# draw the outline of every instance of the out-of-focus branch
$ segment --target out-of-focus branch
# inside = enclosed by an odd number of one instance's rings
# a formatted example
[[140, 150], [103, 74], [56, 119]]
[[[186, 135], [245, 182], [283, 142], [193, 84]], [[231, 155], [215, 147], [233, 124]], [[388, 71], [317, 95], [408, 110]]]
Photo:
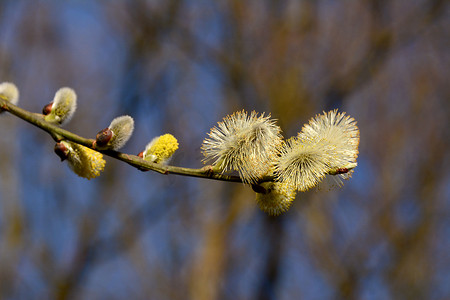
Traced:
[[[151, 170], [165, 175], [172, 174], [195, 177], [212, 179], [233, 182], [242, 182], [241, 177], [234, 175], [230, 175], [214, 172], [212, 166], [207, 166], [197, 169], [158, 164], [144, 160], [138, 156], [111, 150], [97, 150], [93, 145], [95, 140], [84, 138], [69, 131], [54, 125], [44, 120], [43, 115], [33, 113], [23, 109], [0, 97], [0, 109], [8, 112], [33, 125], [49, 133], [56, 142], [64, 140], [68, 140], [79, 144], [124, 162], [142, 171]], [[344, 168], [329, 171], [329, 175], [335, 175], [347, 172], [356, 166], [351, 165]], [[264, 176], [259, 182], [273, 181], [273, 176]]]

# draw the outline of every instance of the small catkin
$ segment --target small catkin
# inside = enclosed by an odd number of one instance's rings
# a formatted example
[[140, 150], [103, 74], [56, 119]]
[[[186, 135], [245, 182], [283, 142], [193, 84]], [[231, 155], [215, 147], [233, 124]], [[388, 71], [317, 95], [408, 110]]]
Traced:
[[113, 119], [109, 126], [98, 133], [96, 139], [96, 143], [95, 145], [96, 149], [104, 150], [108, 149], [117, 151], [123, 147], [128, 141], [132, 135], [134, 128], [134, 121], [132, 117], [125, 115]]
[[295, 198], [296, 194], [295, 188], [283, 183], [277, 182], [265, 182], [260, 184], [264, 191], [263, 193], [256, 193], [256, 201], [260, 209], [265, 212], [269, 215], [273, 216], [277, 216], [287, 211], [290, 207]]
[[179, 146], [177, 139], [173, 135], [169, 134], [166, 134], [156, 137], [149, 143], [147, 145], [143, 153], [143, 159], [149, 161], [157, 163], [166, 164], [178, 148]]
[[1, 83], [0, 84], [0, 97], [4, 98], [10, 102], [15, 105], [17, 105], [19, 100], [19, 91], [15, 84], [10, 82], [3, 82]]
[[68, 141], [62, 141], [68, 151], [67, 156], [68, 165], [73, 171], [77, 175], [84, 178], [91, 179], [99, 176], [104, 169], [106, 163], [104, 159], [102, 154], [98, 152], [84, 146]]
[[67, 124], [72, 118], [76, 110], [77, 106], [77, 95], [73, 89], [67, 87], [63, 87], [57, 91], [54, 97], [51, 107], [50, 113], [44, 117], [46, 121], [54, 124], [61, 125], [61, 126]]

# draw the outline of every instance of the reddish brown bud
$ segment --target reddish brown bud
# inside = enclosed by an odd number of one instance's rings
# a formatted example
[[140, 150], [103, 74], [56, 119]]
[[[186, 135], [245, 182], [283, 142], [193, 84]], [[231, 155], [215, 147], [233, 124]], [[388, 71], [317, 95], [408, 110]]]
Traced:
[[101, 147], [105, 147], [111, 139], [113, 135], [112, 131], [108, 128], [106, 128], [102, 130], [96, 135], [96, 146]]
[[[150, 170], [140, 167], [138, 167], [139, 170], [145, 172]], [[138, 155], [138, 157], [143, 158], [143, 153], [145, 152], [141, 151]]]
[[348, 171], [348, 168], [340, 168], [336, 169], [336, 174], [343, 174], [348, 173], [349, 169]]
[[252, 187], [253, 191], [255, 191], [257, 193], [263, 194], [267, 194], [271, 192], [271, 188], [267, 189], [264, 187], [260, 185], [253, 184]]
[[50, 114], [51, 110], [52, 110], [53, 102], [53, 101], [48, 104], [44, 106], [42, 111], [43, 115], [46, 115]]
[[65, 145], [62, 143], [57, 143], [54, 148], [55, 153], [60, 157], [61, 161], [63, 161], [68, 158], [68, 154], [69, 152]]

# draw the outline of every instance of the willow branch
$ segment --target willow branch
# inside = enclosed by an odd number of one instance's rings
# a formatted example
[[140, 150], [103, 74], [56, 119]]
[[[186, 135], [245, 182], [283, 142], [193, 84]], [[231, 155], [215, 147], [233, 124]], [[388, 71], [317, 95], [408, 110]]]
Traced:
[[[79, 144], [99, 152], [103, 154], [127, 163], [132, 166], [142, 171], [151, 170], [165, 175], [172, 174], [194, 177], [213, 179], [222, 181], [237, 182], [242, 182], [241, 177], [234, 175], [230, 175], [214, 172], [212, 166], [207, 166], [197, 169], [158, 164], [144, 160], [138, 156], [110, 150], [101, 150], [93, 148], [94, 139], [88, 139], [54, 125], [44, 120], [43, 115], [27, 111], [0, 97], [0, 110], [6, 111], [31, 124], [49, 133], [53, 139], [57, 142], [64, 140], [68, 140]], [[340, 174], [352, 169], [354, 166], [333, 170], [328, 173], [331, 175]], [[273, 176], [266, 176], [260, 180], [260, 182], [273, 181]]]
[[187, 176], [213, 179], [225, 181], [238, 182], [242, 182], [239, 176], [229, 175], [218, 173], [214, 173], [210, 168], [206, 167], [198, 169], [188, 168], [158, 164], [144, 160], [138, 156], [110, 150], [102, 150], [94, 149], [93, 146], [94, 139], [88, 139], [61, 128], [45, 121], [42, 115], [30, 112], [19, 107], [0, 97], [0, 106], [2, 110], [6, 111], [31, 124], [49, 133], [56, 142], [60, 142], [62, 140], [68, 140], [79, 144], [126, 163], [141, 170], [151, 170], [163, 174], [174, 174]]

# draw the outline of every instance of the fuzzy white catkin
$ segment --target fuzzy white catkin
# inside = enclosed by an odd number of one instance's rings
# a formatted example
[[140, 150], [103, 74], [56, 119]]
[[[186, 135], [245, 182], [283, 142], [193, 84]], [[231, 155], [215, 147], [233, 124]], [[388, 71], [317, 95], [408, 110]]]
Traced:
[[328, 145], [327, 149], [328, 153], [332, 158], [329, 162], [331, 168], [342, 167], [350, 163], [355, 163], [358, 155], [359, 137], [359, 130], [354, 119], [343, 112], [339, 113], [335, 110], [313, 117], [309, 123], [304, 126], [298, 136], [301, 139], [311, 141], [321, 140], [324, 144]]
[[74, 90], [67, 87], [63, 87], [58, 90], [55, 94], [52, 105], [51, 110], [49, 114], [44, 117], [46, 121], [54, 124], [63, 125], [67, 124], [72, 118], [76, 110], [77, 106], [77, 96]]
[[275, 124], [275, 120], [270, 119], [270, 115], [265, 116], [264, 114], [259, 115], [253, 111], [250, 115], [244, 111], [240, 111], [224, 118], [222, 122], [218, 122], [217, 126], [212, 128], [202, 145], [202, 151], [205, 157], [204, 162], [212, 162], [213, 167], [223, 172], [229, 170], [237, 170], [244, 183], [255, 183], [259, 179], [270, 172], [274, 161], [278, 153], [278, 149], [282, 142], [281, 129]]
[[19, 100], [19, 91], [15, 84], [10, 82], [4, 82], [0, 83], [0, 95], [1, 95], [7, 99], [10, 102], [15, 105], [17, 105]]
[[[355, 120], [344, 113], [338, 113], [336, 109], [317, 116], [304, 126], [298, 136], [290, 139], [285, 143], [281, 149], [281, 154], [277, 161], [275, 169], [275, 174], [278, 181], [287, 183], [293, 186], [300, 191], [305, 191], [317, 185], [326, 175], [331, 170], [338, 168], [344, 167], [350, 164], [355, 164], [358, 155], [359, 135], [359, 131]], [[345, 178], [346, 174], [339, 177]]]
[[108, 127], [112, 131], [113, 135], [111, 139], [108, 143], [107, 147], [116, 151], [123, 147], [129, 140], [134, 130], [134, 122], [133, 118], [127, 115], [126, 115], [115, 118]]

